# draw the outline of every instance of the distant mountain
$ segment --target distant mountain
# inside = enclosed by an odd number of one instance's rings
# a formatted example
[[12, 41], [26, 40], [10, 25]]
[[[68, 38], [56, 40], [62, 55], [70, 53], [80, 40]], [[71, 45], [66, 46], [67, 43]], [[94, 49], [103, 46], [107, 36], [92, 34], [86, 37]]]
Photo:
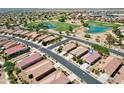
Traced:
[[36, 8], [0, 8], [0, 13], [9, 12], [14, 12], [18, 11], [23, 12], [35, 10], [40, 10]]
[[15, 11], [20, 12], [26, 12], [30, 11], [28, 12], [35, 10], [46, 11], [44, 10], [51, 11], [67, 11], [65, 12], [70, 11], [124, 11], [124, 8], [0, 8], [0, 13], [9, 12], [17, 12]]

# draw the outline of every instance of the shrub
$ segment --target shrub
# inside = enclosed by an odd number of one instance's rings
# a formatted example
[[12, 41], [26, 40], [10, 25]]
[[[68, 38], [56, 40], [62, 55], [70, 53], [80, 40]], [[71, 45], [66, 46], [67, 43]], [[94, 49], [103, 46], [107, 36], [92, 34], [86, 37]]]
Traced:
[[83, 37], [87, 38], [91, 38], [92, 37], [88, 34], [84, 34], [86, 35]]
[[92, 48], [98, 51], [102, 54], [109, 55], [109, 51], [108, 48], [101, 46], [97, 44], [94, 44], [93, 43]]
[[17, 68], [15, 68], [16, 74], [19, 74], [21, 71], [21, 69]]
[[61, 45], [58, 49], [58, 52], [61, 53], [63, 48]]

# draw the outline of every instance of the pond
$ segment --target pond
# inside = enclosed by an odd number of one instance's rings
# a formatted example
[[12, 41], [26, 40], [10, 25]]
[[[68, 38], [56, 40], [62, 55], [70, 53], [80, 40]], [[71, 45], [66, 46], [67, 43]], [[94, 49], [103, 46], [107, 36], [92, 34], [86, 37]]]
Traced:
[[52, 24], [48, 22], [44, 22], [43, 26], [47, 28], [47, 29], [51, 29], [56, 28], [55, 24]]
[[110, 27], [101, 26], [93, 25], [89, 24], [88, 27], [90, 29], [85, 32], [88, 33], [99, 33], [104, 32], [111, 29]]

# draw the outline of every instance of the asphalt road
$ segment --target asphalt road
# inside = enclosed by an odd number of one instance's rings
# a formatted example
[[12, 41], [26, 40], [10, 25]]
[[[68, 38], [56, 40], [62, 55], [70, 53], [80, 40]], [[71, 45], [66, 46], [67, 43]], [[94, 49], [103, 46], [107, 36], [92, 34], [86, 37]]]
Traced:
[[102, 84], [102, 83], [94, 78], [90, 75], [79, 68], [73, 64], [69, 62], [65, 59], [58, 55], [48, 49], [42, 47], [38, 45], [28, 41], [17, 38], [14, 38], [6, 36], [1, 36], [0, 34], [0, 37], [13, 39], [13, 40], [21, 42], [31, 46], [32, 47], [33, 47], [40, 50], [40, 51], [45, 53], [50, 56], [58, 62], [60, 63], [71, 71], [84, 81], [88, 84]]
[[[87, 41], [86, 40], [82, 40], [77, 38], [66, 36], [64, 37], [68, 38], [72, 40], [75, 40], [86, 44], [91, 45], [95, 43]], [[107, 49], [110, 50], [108, 51], [117, 55], [119, 55], [123, 57], [124, 57], [124, 52], [122, 52], [112, 49]]]
[[[81, 42], [82, 43], [89, 45], [95, 44], [95, 43], [85, 40], [76, 38], [74, 37], [64, 35], [60, 35], [62, 36], [69, 39]], [[124, 57], [124, 52], [119, 51], [112, 49], [108, 49], [109, 51], [110, 52], [120, 56]], [[59, 35], [61, 34], [56, 34]]]
[[62, 41], [57, 42], [57, 43], [52, 45], [46, 48], [51, 49], [52, 49], [66, 42], [70, 41], [70, 39], [68, 38]]

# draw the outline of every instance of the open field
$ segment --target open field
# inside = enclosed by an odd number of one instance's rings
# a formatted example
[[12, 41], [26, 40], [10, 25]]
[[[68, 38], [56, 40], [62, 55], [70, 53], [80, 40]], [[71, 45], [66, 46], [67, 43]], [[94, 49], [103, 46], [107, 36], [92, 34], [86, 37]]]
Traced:
[[55, 30], [60, 31], [69, 31], [69, 26], [72, 26], [72, 28], [80, 27], [77, 25], [75, 25], [62, 22], [57, 22], [53, 21], [55, 22], [52, 21], [48, 23], [53, 24], [56, 26]]
[[90, 21], [86, 21], [86, 23], [93, 24], [100, 26], [105, 26], [110, 27], [119, 26], [121, 25], [109, 22], [104, 22], [93, 20], [88, 20]]
[[47, 29], [47, 27], [43, 26], [45, 23], [50, 24], [55, 26], [55, 28], [51, 28], [56, 30], [59, 31], [69, 31], [69, 29], [70, 25], [73, 29], [80, 26], [76, 25], [75, 25], [62, 22], [52, 21], [45, 22], [41, 21], [43, 22], [33, 22], [26, 25], [28, 26], [25, 26], [26, 28], [32, 30], [37, 28], [38, 27], [41, 29]]

